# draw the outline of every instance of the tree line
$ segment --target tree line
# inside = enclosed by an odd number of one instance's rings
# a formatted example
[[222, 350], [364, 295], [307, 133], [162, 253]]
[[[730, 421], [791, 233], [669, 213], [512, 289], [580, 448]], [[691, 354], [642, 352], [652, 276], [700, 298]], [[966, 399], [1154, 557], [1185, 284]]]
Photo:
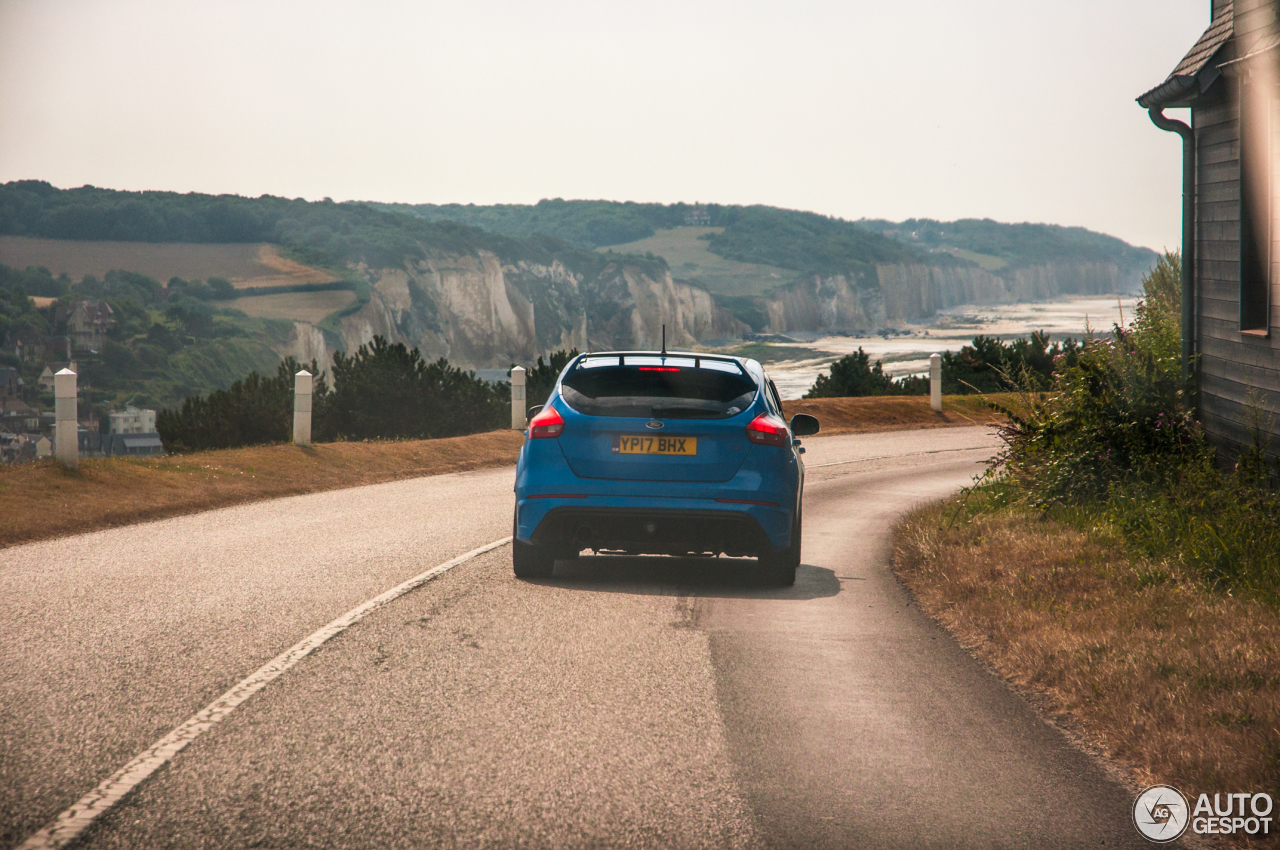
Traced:
[[[993, 393], [1023, 389], [1041, 390], [1049, 387], [1054, 379], [1055, 370], [1075, 363], [1081, 351], [1081, 345], [1072, 339], [1051, 343], [1048, 332], [1036, 331], [1028, 338], [1005, 342], [999, 339], [980, 335], [958, 352], [942, 353], [942, 391], [947, 394]], [[861, 347], [857, 351], [834, 362], [828, 375], [820, 375], [804, 398], [901, 395], [924, 395], [930, 392], [930, 379], [920, 376], [911, 376], [895, 379], [885, 373], [881, 360], [872, 361]]]
[[[157, 428], [168, 451], [183, 452], [286, 442], [291, 440], [295, 373], [304, 368], [316, 376], [313, 387], [312, 437], [315, 442], [378, 439], [425, 439], [463, 435], [504, 428], [510, 423], [510, 383], [486, 381], [441, 359], [427, 363], [419, 350], [375, 336], [372, 342], [361, 346], [354, 354], [336, 353], [327, 377], [316, 362], [302, 364], [290, 356], [280, 363], [274, 375], [250, 374], [225, 389], [187, 398], [177, 409], [163, 409], [157, 416]], [[563, 367], [579, 353], [575, 350], [554, 352], [545, 363], [541, 355], [526, 376], [528, 404], [544, 403]]]

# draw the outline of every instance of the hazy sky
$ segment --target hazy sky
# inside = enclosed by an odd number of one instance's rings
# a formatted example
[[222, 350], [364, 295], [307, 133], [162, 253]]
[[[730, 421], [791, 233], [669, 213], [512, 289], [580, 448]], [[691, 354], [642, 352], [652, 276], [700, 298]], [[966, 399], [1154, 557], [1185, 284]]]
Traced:
[[770, 204], [851, 218], [974, 217], [1081, 225], [1153, 247], [1176, 246], [1180, 237], [1180, 140], [1155, 128], [1133, 98], [1161, 81], [1208, 24], [1210, 0], [844, 0], [840, 2], [660, 2], [455, 0], [451, 2], [142, 2], [138, 0], [0, 0], [0, 182], [34, 177], [58, 185], [412, 202], [533, 202], [546, 197]]

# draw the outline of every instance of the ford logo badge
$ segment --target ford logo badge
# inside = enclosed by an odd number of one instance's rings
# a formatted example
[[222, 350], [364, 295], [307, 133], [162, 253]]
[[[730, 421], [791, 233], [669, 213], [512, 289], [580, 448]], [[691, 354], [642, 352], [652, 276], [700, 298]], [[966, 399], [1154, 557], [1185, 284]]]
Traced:
[[656, 420], [651, 420], [646, 423], [646, 427], [652, 429], [660, 429], [664, 427], [664, 423], [660, 421]]

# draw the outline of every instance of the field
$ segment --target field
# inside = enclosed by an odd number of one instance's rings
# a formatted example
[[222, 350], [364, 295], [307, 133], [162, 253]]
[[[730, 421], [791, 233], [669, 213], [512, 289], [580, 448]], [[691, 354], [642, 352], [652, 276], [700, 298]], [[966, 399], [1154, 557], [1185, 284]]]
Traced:
[[270, 319], [287, 319], [318, 324], [326, 317], [352, 303], [356, 298], [356, 294], [348, 290], [314, 292], [297, 292], [239, 298], [228, 302], [222, 302], [227, 307], [239, 310], [252, 317]]
[[101, 276], [114, 269], [138, 272], [164, 283], [174, 276], [189, 280], [221, 277], [231, 281], [236, 287], [271, 287], [334, 282], [337, 278], [332, 272], [300, 264], [281, 256], [278, 246], [264, 243], [212, 244], [186, 243], [156, 243], [60, 240], [0, 235], [0, 263], [17, 268], [40, 265], [56, 275], [64, 273], [76, 281], [87, 275]]
[[707, 250], [707, 243], [697, 238], [703, 234], [723, 232], [724, 228], [690, 226], [658, 231], [650, 238], [599, 250], [611, 250], [622, 253], [653, 254], [663, 257], [669, 265], [674, 278], [693, 282], [716, 294], [736, 296], [759, 296], [780, 285], [788, 283], [795, 279], [796, 272], [771, 266], [745, 263], [724, 259]]
[[1002, 258], [992, 255], [979, 253], [965, 249], [959, 249], [956, 254], [960, 258], [976, 263], [984, 269], [988, 271], [995, 271], [1008, 265], [1008, 261]]

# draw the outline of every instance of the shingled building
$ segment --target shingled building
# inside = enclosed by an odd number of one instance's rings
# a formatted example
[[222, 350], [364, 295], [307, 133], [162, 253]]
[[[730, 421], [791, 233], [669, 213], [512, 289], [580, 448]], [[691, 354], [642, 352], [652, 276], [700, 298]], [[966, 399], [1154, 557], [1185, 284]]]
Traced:
[[[1180, 133], [1184, 142], [1184, 317], [1184, 356], [1199, 356], [1199, 415], [1211, 439], [1229, 458], [1251, 442], [1251, 399], [1273, 412], [1280, 412], [1280, 227], [1276, 223], [1280, 136], [1280, 0], [1216, 0], [1210, 3], [1210, 25], [1165, 81], [1137, 99], [1160, 128]], [[1164, 108], [1190, 107], [1191, 126], [1163, 116]], [[1279, 418], [1271, 424], [1272, 438], [1280, 428]]]

